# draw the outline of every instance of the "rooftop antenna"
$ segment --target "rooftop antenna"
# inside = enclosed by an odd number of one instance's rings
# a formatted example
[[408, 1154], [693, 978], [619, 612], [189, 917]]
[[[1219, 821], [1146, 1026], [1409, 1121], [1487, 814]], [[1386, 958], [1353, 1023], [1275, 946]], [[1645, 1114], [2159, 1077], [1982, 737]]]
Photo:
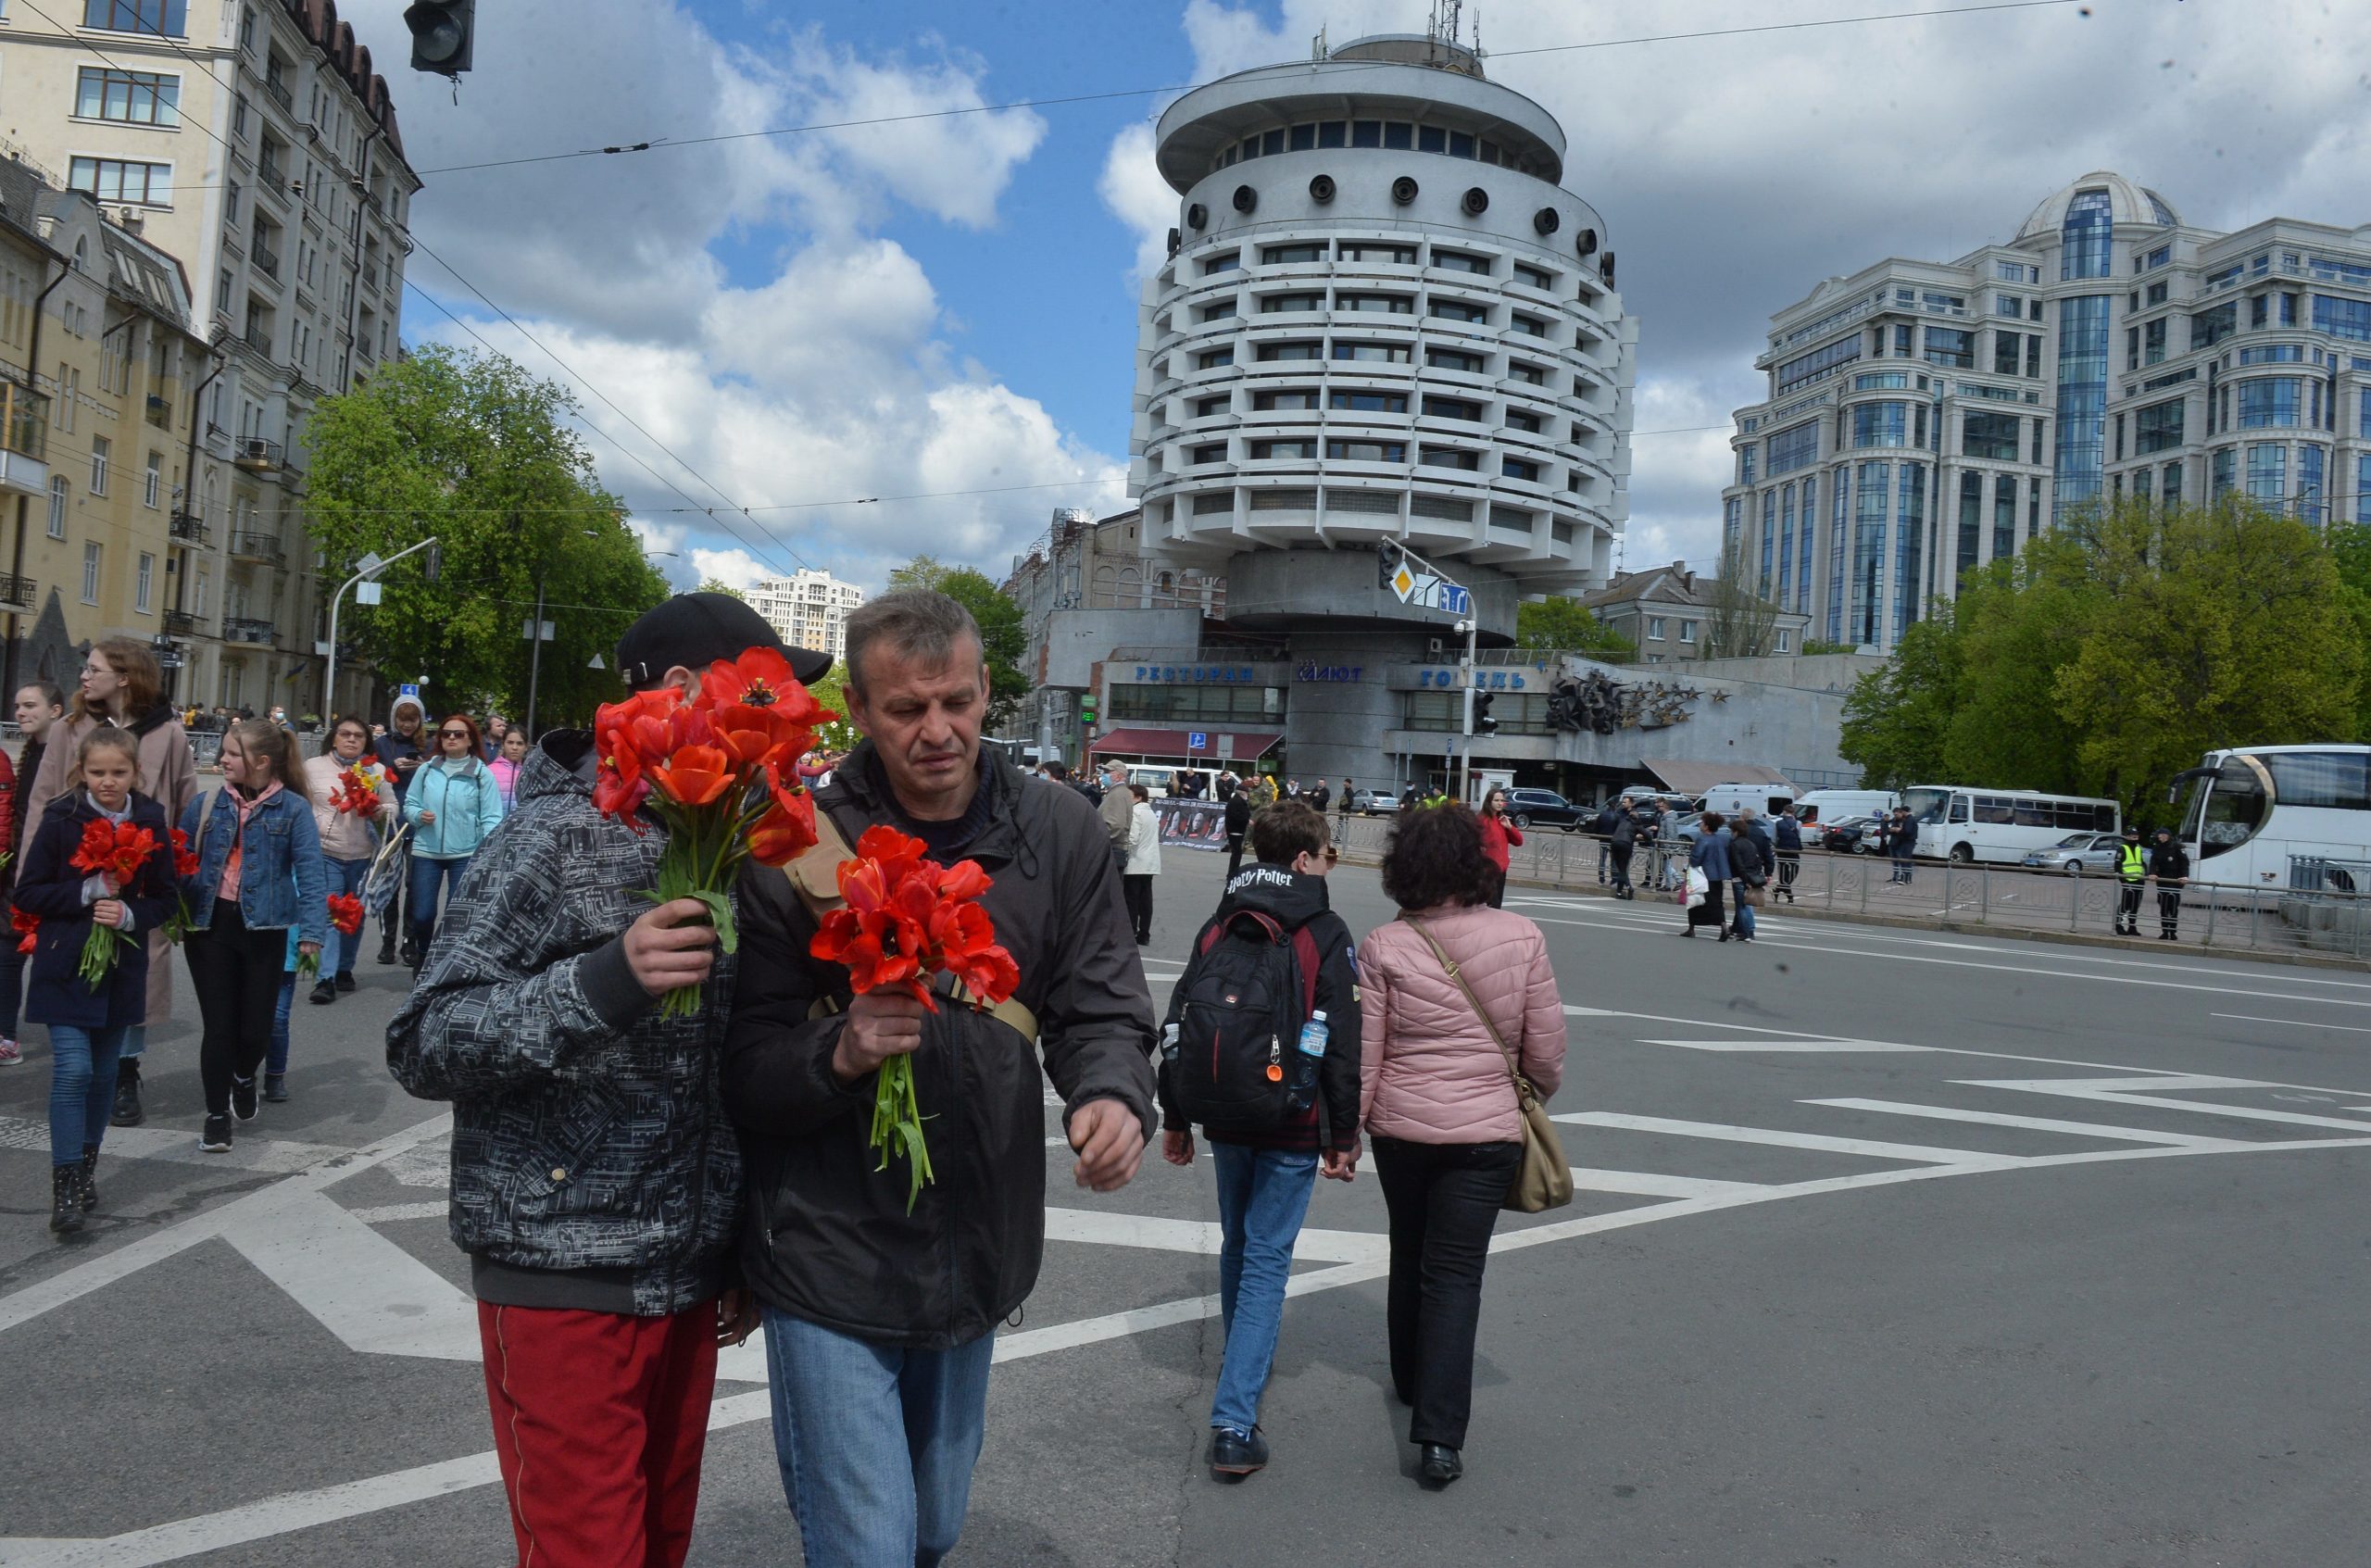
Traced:
[[1427, 31], [1428, 42], [1436, 52], [1459, 48], [1458, 37], [1461, 28], [1461, 11], [1463, 0], [1433, 0]]

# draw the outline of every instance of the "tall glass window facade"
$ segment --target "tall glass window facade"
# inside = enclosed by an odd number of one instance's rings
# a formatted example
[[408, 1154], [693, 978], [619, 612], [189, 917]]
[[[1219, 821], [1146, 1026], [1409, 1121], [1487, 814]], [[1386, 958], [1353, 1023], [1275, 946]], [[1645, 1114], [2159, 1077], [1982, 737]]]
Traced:
[[2316, 331], [2356, 341], [2371, 342], [2371, 302], [2316, 294], [2312, 300], [2313, 325]]
[[2246, 450], [2246, 490], [2250, 497], [2271, 507], [2279, 507], [2286, 499], [2287, 446], [2278, 443], [2261, 443], [2249, 445]]
[[2112, 271], [2113, 208], [2110, 193], [2102, 188], [2078, 191], [2071, 200], [2062, 227], [2061, 281], [2109, 277]]
[[2179, 446], [2184, 441], [2186, 399], [2175, 398], [2137, 409], [2134, 418], [2136, 455], [2146, 455]]
[[1730, 496], [1725, 502], [1725, 514], [1723, 542], [1725, 553], [1734, 555], [1738, 546], [1742, 520], [1743, 497]]
[[2236, 449], [2227, 447], [2214, 453], [2212, 458], [2211, 481], [2209, 501], [2217, 500], [2233, 490], [2236, 484]]
[[2179, 461], [2164, 464], [2161, 472], [2160, 500], [2162, 505], [2172, 506], [2180, 504], [2183, 499], [2183, 466]]
[[1963, 470], [1960, 486], [1956, 571], [1963, 574], [1980, 564], [1983, 477], [1978, 471]]
[[2297, 514], [2301, 521], [2318, 527], [2326, 519], [2324, 492], [2327, 454], [2323, 445], [2303, 443], [2298, 449]]
[[[1839, 643], [1845, 640], [1844, 612], [1846, 590], [1849, 577], [1848, 532], [1851, 489], [1850, 468], [1840, 466], [1837, 469], [1830, 505], [1832, 514], [1827, 571], [1826, 641]], [[2371, 455], [2365, 458], [2365, 474], [2371, 474]]]
[[1897, 640], [1917, 618], [1923, 602], [1920, 587], [1925, 533], [1926, 489], [1926, 467], [1919, 463], [1903, 463], [1901, 467], [1893, 634]]
[[1857, 478], [1858, 497], [1850, 560], [1850, 640], [1857, 645], [1881, 645], [1883, 581], [1888, 508], [1890, 499], [1891, 465], [1885, 463], [1861, 464]]
[[1770, 595], [1774, 565], [1776, 502], [1778, 498], [1776, 489], [1763, 492], [1759, 558], [1758, 591], [1764, 598]]
[[2371, 452], [2358, 456], [2353, 510], [2354, 521], [2371, 523]]
[[2003, 475], [1996, 478], [1991, 559], [2005, 559], [2015, 554], [2015, 521], [2018, 481], [2015, 476]]
[[2020, 422], [2016, 415], [1978, 412], [1969, 412], [1963, 416], [1963, 449], [1965, 456], [2014, 462], [2018, 456]]
[[2292, 427], [2301, 423], [2303, 381], [2295, 377], [2257, 378], [2238, 383], [2239, 427], [2245, 429]]
[[1781, 491], [1780, 520], [1777, 545], [1776, 603], [1783, 608], [1791, 595], [1794, 559], [1793, 541], [1796, 501], [1795, 486], [1789, 483]]
[[[2108, 369], [2110, 296], [2089, 295], [2062, 299], [2058, 349], [2056, 461], [2052, 524], [2062, 520], [2068, 508], [2097, 499], [2101, 488], [2103, 434]], [[2069, 211], [2066, 255], [2073, 256], [2075, 214]]]
[[1906, 446], [1910, 440], [1909, 404], [1895, 401], [1857, 405], [1852, 410], [1852, 444], [1855, 448]]
[[1815, 530], [1817, 516], [1818, 478], [1813, 475], [1802, 480], [1797, 552], [1797, 610], [1808, 616], [1812, 608], [1812, 590]]
[[1815, 420], [1801, 423], [1773, 434], [1767, 441], [1766, 470], [1768, 476], [1774, 478], [1810, 465], [1817, 460], [1819, 448], [1818, 425]]

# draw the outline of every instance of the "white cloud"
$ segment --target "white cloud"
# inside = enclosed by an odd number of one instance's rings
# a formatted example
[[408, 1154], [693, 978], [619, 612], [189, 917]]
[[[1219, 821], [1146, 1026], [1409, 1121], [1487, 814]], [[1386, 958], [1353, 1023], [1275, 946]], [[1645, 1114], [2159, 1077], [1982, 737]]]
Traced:
[[1140, 123], [1127, 127], [1112, 141], [1098, 184], [1098, 194], [1108, 209], [1136, 236], [1137, 245], [1132, 288], [1159, 270], [1167, 257], [1167, 234], [1177, 220], [1177, 195], [1160, 175], [1153, 157], [1154, 139], [1151, 126]]
[[717, 581], [734, 589], [746, 590], [770, 573], [769, 569], [742, 549], [720, 550], [696, 548], [691, 552], [694, 573], [698, 582]]

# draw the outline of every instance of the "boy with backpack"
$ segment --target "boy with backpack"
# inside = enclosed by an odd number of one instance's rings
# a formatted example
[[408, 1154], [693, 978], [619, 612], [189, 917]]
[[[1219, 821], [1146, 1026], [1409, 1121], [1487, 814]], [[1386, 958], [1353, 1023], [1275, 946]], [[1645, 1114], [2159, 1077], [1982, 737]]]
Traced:
[[1304, 802], [1285, 800], [1257, 812], [1248, 833], [1258, 862], [1231, 878], [1220, 908], [1199, 935], [1165, 1020], [1159, 1080], [1165, 1160], [1182, 1167], [1193, 1161], [1198, 1123], [1213, 1148], [1223, 1238], [1220, 1265], [1224, 1355], [1212, 1406], [1211, 1467], [1215, 1477], [1238, 1480], [1264, 1467], [1269, 1448], [1257, 1424], [1259, 1404], [1272, 1368], [1294, 1248], [1318, 1174], [1352, 1181], [1358, 1158], [1361, 1022], [1352, 939], [1345, 922], [1330, 910], [1325, 881], [1330, 836], [1323, 816]]

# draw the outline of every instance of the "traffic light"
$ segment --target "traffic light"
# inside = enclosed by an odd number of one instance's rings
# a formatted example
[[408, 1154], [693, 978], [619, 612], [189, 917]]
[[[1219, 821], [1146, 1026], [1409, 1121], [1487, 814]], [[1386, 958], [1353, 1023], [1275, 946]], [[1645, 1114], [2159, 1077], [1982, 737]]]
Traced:
[[1376, 549], [1378, 564], [1378, 587], [1390, 590], [1399, 564], [1399, 547], [1390, 540], [1377, 541]]
[[413, 38], [410, 69], [420, 71], [454, 76], [472, 69], [474, 0], [417, 0], [404, 11], [404, 20]]
[[1082, 729], [1092, 729], [1097, 722], [1098, 706], [1098, 696], [1090, 691], [1082, 694], [1079, 699], [1079, 717]]
[[1476, 694], [1474, 700], [1473, 733], [1478, 734], [1495, 734], [1500, 724], [1489, 714], [1494, 699], [1493, 694]]

